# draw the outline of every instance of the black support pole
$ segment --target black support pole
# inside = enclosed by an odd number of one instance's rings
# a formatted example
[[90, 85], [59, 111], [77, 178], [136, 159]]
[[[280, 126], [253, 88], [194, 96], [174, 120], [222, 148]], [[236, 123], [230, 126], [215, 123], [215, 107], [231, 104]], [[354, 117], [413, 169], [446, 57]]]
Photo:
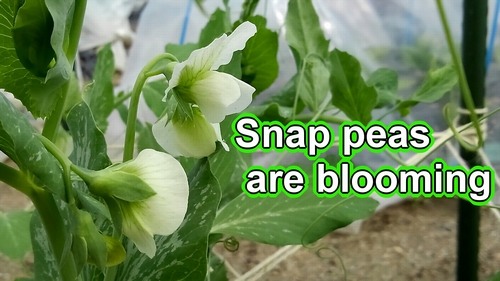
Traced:
[[[462, 50], [462, 59], [467, 80], [471, 92], [475, 107], [480, 108], [484, 108], [485, 86], [485, 75], [486, 71], [485, 67], [487, 28], [487, 0], [464, 0]], [[480, 207], [475, 206], [468, 201], [459, 199], [458, 214], [457, 237], [457, 281], [478, 281], [478, 268], [480, 212]], [[465, 149], [461, 146], [460, 153], [463, 159], [468, 163], [469, 167], [481, 166], [482, 163], [477, 153]], [[459, 121], [460, 124], [465, 124], [470, 122], [469, 115], [462, 115]], [[462, 107], [466, 108], [462, 99]]]

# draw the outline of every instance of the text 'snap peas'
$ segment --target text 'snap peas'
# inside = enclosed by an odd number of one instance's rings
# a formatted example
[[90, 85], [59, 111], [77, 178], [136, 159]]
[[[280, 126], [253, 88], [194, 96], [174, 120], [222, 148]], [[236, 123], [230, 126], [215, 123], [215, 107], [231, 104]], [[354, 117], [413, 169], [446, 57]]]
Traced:
[[468, 200], [477, 205], [485, 205], [494, 195], [494, 170], [489, 167], [474, 167], [470, 171], [460, 166], [450, 167], [441, 159], [437, 159], [429, 166], [402, 166], [398, 168], [383, 166], [375, 171], [365, 166], [354, 166], [350, 160], [364, 148], [376, 153], [381, 153], [385, 148], [391, 152], [409, 152], [422, 153], [428, 150], [434, 144], [433, 131], [429, 125], [421, 121], [409, 124], [399, 121], [386, 125], [378, 121], [365, 125], [355, 121], [342, 123], [339, 128], [339, 145], [338, 152], [342, 159], [334, 167], [319, 156], [331, 147], [335, 138], [333, 129], [326, 122], [318, 121], [305, 124], [298, 121], [292, 121], [285, 125], [277, 121], [262, 121], [253, 114], [242, 114], [234, 121], [232, 126], [234, 134], [230, 141], [242, 152], [251, 153], [260, 150], [264, 152], [276, 151], [301, 152], [310, 160], [315, 160], [312, 169], [312, 180], [301, 168], [294, 166], [289, 167], [275, 166], [267, 168], [252, 166], [243, 176], [242, 190], [250, 197], [275, 197], [282, 192], [293, 198], [301, 196], [309, 187], [318, 197], [349, 196], [368, 197], [373, 191], [383, 197], [399, 196], [404, 197], [450, 197], [457, 196]]

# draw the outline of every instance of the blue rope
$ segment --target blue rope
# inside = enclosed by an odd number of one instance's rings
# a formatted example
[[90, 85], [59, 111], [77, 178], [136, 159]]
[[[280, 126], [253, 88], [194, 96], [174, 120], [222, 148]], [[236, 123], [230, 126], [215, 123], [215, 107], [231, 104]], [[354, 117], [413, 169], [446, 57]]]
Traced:
[[494, 14], [494, 18], [492, 23], [491, 34], [487, 50], [485, 65], [486, 67], [486, 71], [487, 71], [491, 62], [494, 50], [494, 43], [497, 31], [498, 15], [499, 17], [500, 7], [500, 0], [497, 0], [496, 2]]
[[[405, 11], [406, 25], [404, 37], [403, 42], [406, 45], [410, 45], [415, 43], [415, 25], [416, 27], [415, 17], [409, 11]], [[408, 0], [411, 4], [411, 8], [410, 10], [414, 11], [415, 9], [415, 5], [416, 1], [412, 0]]]
[[182, 28], [180, 40], [180, 45], [183, 45], [185, 40], [186, 32], [187, 34], [187, 29], [190, 17], [192, 4], [193, 0], [188, 0], [188, 4], [185, 15]]

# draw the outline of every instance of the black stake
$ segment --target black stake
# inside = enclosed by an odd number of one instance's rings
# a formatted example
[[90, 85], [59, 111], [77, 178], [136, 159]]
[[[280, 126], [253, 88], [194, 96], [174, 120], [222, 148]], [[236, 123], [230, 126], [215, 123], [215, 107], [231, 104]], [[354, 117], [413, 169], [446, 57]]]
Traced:
[[[486, 49], [487, 27], [487, 0], [464, 0], [463, 21], [462, 54], [462, 59], [467, 80], [475, 107], [480, 108], [484, 108], [485, 86], [485, 76], [486, 70], [485, 65]], [[468, 201], [459, 199], [457, 230], [457, 281], [478, 281], [478, 275], [479, 233], [480, 219], [480, 207], [475, 206]], [[462, 147], [460, 147], [460, 156], [467, 162], [470, 168], [483, 165], [481, 160], [476, 152], [469, 151]], [[469, 115], [462, 115], [459, 121], [460, 124], [465, 124], [470, 122]], [[462, 107], [466, 108], [464, 101], [461, 101]]]

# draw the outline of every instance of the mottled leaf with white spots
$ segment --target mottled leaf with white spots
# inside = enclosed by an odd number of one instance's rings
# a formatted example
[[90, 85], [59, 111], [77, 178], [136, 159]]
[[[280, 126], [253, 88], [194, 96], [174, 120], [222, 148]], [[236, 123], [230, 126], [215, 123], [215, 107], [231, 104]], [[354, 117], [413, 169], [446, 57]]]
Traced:
[[81, 102], [73, 107], [68, 114], [67, 121], [73, 140], [73, 151], [70, 157], [71, 161], [76, 165], [93, 170], [100, 170], [105, 168], [111, 164], [111, 162], [107, 155], [107, 148], [105, 139], [103, 133], [98, 129], [93, 117], [90, 107], [84, 102]]
[[23, 172], [29, 172], [34, 175], [36, 184], [47, 189], [63, 198], [65, 195], [61, 172], [56, 159], [46, 150], [44, 146], [35, 135], [36, 132], [25, 115], [20, 112], [4, 95], [0, 90], [0, 149], [14, 161]]
[[231, 127], [234, 120], [237, 116], [237, 114], [226, 116], [224, 121], [220, 123], [221, 134], [223, 139], [229, 147], [229, 152], [221, 148], [217, 150], [218, 151], [208, 157], [213, 175], [216, 177], [219, 182], [221, 189], [224, 195], [226, 188], [237, 188], [240, 193], [241, 189], [236, 185], [240, 185], [242, 181], [241, 175], [246, 171], [251, 164], [251, 155], [242, 153], [231, 143], [230, 139], [233, 133]]
[[296, 245], [312, 243], [334, 230], [348, 225], [356, 220], [365, 218], [372, 214], [378, 203], [370, 198], [347, 197], [319, 198], [310, 190], [306, 190], [300, 198], [291, 198], [282, 193], [277, 198], [250, 198], [246, 194], [242, 194], [222, 209], [214, 222], [212, 233], [218, 233], [235, 236], [258, 242], [280, 246], [285, 245]]
[[36, 280], [41, 281], [57, 281], [62, 280], [57, 269], [58, 267], [50, 246], [47, 235], [41, 221], [39, 214], [35, 212], [32, 217], [30, 226], [31, 232], [31, 236], [33, 247], [33, 251], [35, 260], [34, 267], [35, 276]]
[[[102, 132], [98, 129], [90, 108], [85, 102], [81, 102], [73, 107], [69, 113], [66, 120], [73, 139], [73, 151], [70, 157], [71, 161], [78, 166], [93, 170], [100, 170], [105, 168], [111, 164], [111, 162], [107, 155], [107, 147], [105, 138]], [[81, 200], [84, 208], [94, 216], [96, 226], [105, 234], [111, 236], [113, 232], [111, 221], [106, 217], [108, 214], [97, 209], [104, 207], [99, 205], [99, 201], [95, 202], [86, 198], [82, 195], [86, 193], [88, 197], [92, 198], [84, 182], [82, 181], [74, 181], [73, 186], [79, 190], [79, 200]], [[93, 265], [87, 264], [82, 272], [85, 280], [102, 280], [104, 275]]]

